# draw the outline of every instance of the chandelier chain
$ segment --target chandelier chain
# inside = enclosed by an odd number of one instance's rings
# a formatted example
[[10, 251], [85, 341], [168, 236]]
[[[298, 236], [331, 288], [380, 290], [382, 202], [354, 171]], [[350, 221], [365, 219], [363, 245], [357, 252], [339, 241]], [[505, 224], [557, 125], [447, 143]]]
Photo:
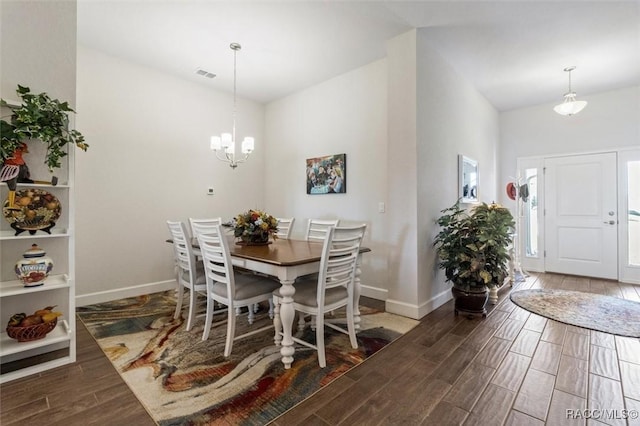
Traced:
[[233, 126], [232, 130], [233, 136], [233, 141], [235, 144], [236, 138], [236, 113], [237, 109], [236, 98], [236, 72], [237, 66], [236, 68], [237, 49], [235, 49], [232, 44], [232, 46], [231, 46], [234, 52], [234, 69], [233, 76], [234, 80], [233, 89]]

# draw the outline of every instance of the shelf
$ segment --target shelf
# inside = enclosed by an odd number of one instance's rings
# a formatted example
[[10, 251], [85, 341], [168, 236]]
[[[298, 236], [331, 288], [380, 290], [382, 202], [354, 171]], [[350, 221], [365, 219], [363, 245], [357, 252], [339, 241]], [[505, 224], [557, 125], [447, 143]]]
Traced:
[[15, 100], [11, 99], [4, 99], [5, 103], [6, 103], [6, 107], [14, 109], [22, 106], [22, 101]]
[[29, 231], [25, 231], [16, 237], [14, 230], [6, 230], [0, 231], [0, 240], [14, 240], [33, 239], [52, 238], [69, 237], [70, 235], [67, 228], [55, 228], [51, 230], [51, 234], [48, 234], [43, 231], [39, 230], [35, 234], [31, 235]]
[[[17, 235], [7, 219], [0, 218], [0, 250], [2, 254], [0, 285], [0, 377], [0, 383], [43, 372], [56, 367], [74, 362], [76, 357], [75, 314], [75, 287], [74, 270], [75, 252], [74, 207], [75, 148], [73, 144], [66, 145], [60, 166], [52, 172], [46, 164], [47, 144], [34, 139], [26, 141], [30, 153], [24, 158], [29, 166], [31, 177], [37, 182], [29, 183], [17, 183], [17, 189], [30, 199], [33, 194], [49, 193], [59, 200], [61, 210], [50, 233], [38, 229], [32, 234], [28, 231], [22, 231]], [[32, 311], [37, 306], [41, 307], [55, 304], [63, 314], [54, 329], [43, 338], [28, 342], [19, 342], [9, 337], [5, 330], [12, 313]], [[50, 274], [42, 285], [27, 287], [15, 276], [12, 258], [19, 259], [23, 254], [25, 249], [35, 243], [45, 249], [56, 262], [55, 274]], [[22, 105], [21, 101], [9, 100], [7, 106], [2, 107], [3, 116], [8, 116]], [[7, 200], [9, 189], [3, 182], [0, 186], [0, 199]], [[73, 129], [73, 115], [69, 115], [69, 130]], [[35, 210], [44, 203], [35, 203], [30, 209]], [[26, 206], [19, 205], [26, 216]], [[23, 220], [22, 216], [16, 215], [16, 220]], [[28, 226], [25, 220], [20, 226]]]
[[43, 372], [50, 369], [66, 365], [75, 362], [74, 358], [69, 355], [65, 355], [58, 358], [52, 359], [45, 361], [39, 361], [29, 366], [6, 372], [3, 372], [0, 376], [0, 384], [23, 377]]
[[70, 288], [69, 277], [65, 274], [59, 274], [57, 275], [51, 275], [48, 277], [43, 285], [31, 287], [25, 287], [21, 281], [16, 280], [0, 282], [0, 298], [5, 297], [25, 294], [29, 294], [37, 292], [48, 291], [63, 288]]
[[59, 184], [53, 185], [49, 183], [45, 184], [46, 183], [17, 183], [17, 187], [20, 188], [48, 188], [46, 189], [53, 188], [68, 189], [71, 187], [67, 184]]
[[27, 342], [19, 342], [9, 337], [6, 332], [0, 333], [0, 356], [5, 356], [35, 349], [42, 347], [59, 343], [71, 340], [71, 331], [66, 320], [58, 321], [56, 328], [49, 333], [43, 338], [38, 340]]

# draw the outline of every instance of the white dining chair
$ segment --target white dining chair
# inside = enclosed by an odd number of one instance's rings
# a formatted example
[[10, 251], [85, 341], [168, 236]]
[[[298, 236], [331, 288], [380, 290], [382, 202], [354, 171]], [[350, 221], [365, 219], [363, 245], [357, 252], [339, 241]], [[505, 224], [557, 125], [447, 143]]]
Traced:
[[197, 237], [196, 230], [194, 225], [199, 225], [198, 228], [199, 232], [205, 232], [212, 227], [216, 225], [222, 225], [222, 217], [215, 217], [213, 218], [204, 218], [200, 219], [196, 218], [189, 218], [189, 221], [191, 229], [191, 234], [195, 240]]
[[276, 234], [277, 238], [282, 239], [289, 239], [292, 231], [295, 220], [295, 217], [289, 218], [277, 218], [278, 223], [277, 227], [278, 229]]
[[[196, 241], [197, 239], [197, 233], [206, 233], [211, 230], [213, 226], [222, 224], [222, 217], [215, 217], [213, 218], [204, 218], [200, 219], [196, 218], [189, 218], [191, 233], [193, 240]], [[194, 248], [194, 253], [196, 257], [196, 260], [201, 261], [200, 251], [198, 247]]]
[[[192, 234], [194, 239], [197, 240], [197, 236], [203, 234], [209, 234], [213, 232], [216, 225], [222, 225], [222, 218], [202, 219], [195, 219], [191, 218], [189, 219], [191, 226]], [[198, 247], [194, 252], [198, 260], [201, 260], [201, 253]], [[254, 306], [247, 309], [252, 309], [253, 313], [257, 313], [259, 309], [259, 305], [255, 304]], [[236, 315], [241, 315], [241, 307], [236, 307]], [[272, 303], [270, 301], [270, 309], [272, 312], [273, 308]], [[251, 321], [253, 317], [251, 315], [250, 319]], [[222, 229], [225, 230], [224, 226]]]
[[[280, 283], [272, 279], [254, 275], [235, 274], [231, 261], [227, 238], [219, 225], [215, 225], [211, 233], [201, 234], [197, 236], [202, 255], [206, 278], [207, 300], [207, 307], [205, 323], [202, 340], [208, 339], [215, 308], [214, 301], [228, 306], [226, 345], [225, 343], [224, 357], [228, 357], [231, 353], [234, 341], [260, 332], [273, 327], [273, 324], [246, 333], [235, 337], [236, 316], [235, 311], [237, 307], [250, 307], [260, 302], [271, 299], [273, 290], [280, 287]], [[253, 322], [253, 309], [248, 309], [249, 323]]]
[[[316, 339], [316, 345], [293, 336], [294, 341], [302, 345], [315, 349], [318, 353], [318, 361], [321, 368], [326, 367], [326, 362], [324, 338], [324, 325], [349, 335], [351, 345], [354, 349], [358, 346], [355, 332], [354, 315], [354, 285], [358, 258], [361, 244], [366, 228], [365, 224], [357, 226], [341, 227], [330, 227], [323, 246], [319, 275], [317, 280], [300, 281], [295, 284], [296, 291], [293, 297], [293, 308], [301, 315], [307, 314], [315, 317]], [[278, 288], [274, 291], [275, 319], [275, 339], [276, 345], [280, 345], [282, 333], [280, 315], [280, 306], [281, 296]], [[325, 314], [342, 307], [346, 307], [346, 316], [347, 330], [333, 323], [325, 322]]]
[[306, 231], [306, 240], [311, 241], [315, 241], [322, 242], [326, 237], [327, 232], [329, 227], [335, 226], [339, 226], [339, 220], [330, 220], [308, 219]]
[[193, 327], [196, 315], [198, 294], [206, 295], [206, 283], [204, 269], [201, 263], [196, 261], [195, 254], [193, 250], [191, 240], [185, 224], [180, 221], [167, 221], [172, 240], [176, 270], [177, 292], [177, 301], [174, 316], [175, 319], [179, 318], [181, 311], [184, 298], [184, 290], [188, 288], [189, 294], [189, 306], [187, 324], [187, 332]]

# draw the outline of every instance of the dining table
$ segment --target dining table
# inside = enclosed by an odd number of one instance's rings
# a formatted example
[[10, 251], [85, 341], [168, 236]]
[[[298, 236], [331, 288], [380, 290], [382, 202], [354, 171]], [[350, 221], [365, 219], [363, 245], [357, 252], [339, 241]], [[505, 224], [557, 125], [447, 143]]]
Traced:
[[[247, 270], [276, 277], [281, 284], [280, 295], [281, 293], [279, 315], [282, 328], [282, 341], [276, 336], [275, 342], [281, 346], [280, 352], [285, 369], [289, 369], [294, 359], [295, 348], [292, 337], [295, 314], [295, 310], [293, 306], [293, 297], [295, 293], [295, 280], [299, 277], [319, 272], [323, 243], [314, 241], [290, 239], [275, 239], [264, 245], [241, 245], [230, 242], [229, 247], [233, 265]], [[354, 287], [354, 322], [357, 330], [360, 324], [360, 312], [358, 306], [361, 291], [360, 268], [362, 254], [372, 251], [366, 247], [361, 247], [356, 272]]]

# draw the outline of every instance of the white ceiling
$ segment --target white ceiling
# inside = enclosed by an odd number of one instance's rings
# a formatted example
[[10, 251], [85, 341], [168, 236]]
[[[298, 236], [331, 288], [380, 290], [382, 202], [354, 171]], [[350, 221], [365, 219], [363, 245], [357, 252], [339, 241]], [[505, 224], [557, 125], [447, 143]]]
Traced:
[[[640, 1], [460, 1], [254, 1], [158, 0], [120, 1], [78, 0], [78, 39], [81, 44], [221, 90], [233, 91], [233, 53], [228, 46], [233, 41], [243, 45], [237, 57], [237, 91], [239, 96], [266, 103], [384, 57], [386, 40], [414, 28], [421, 28], [420, 36], [434, 47], [500, 111], [562, 100], [562, 94], [567, 91], [568, 79], [562, 68], [575, 65], [572, 81], [579, 100], [584, 95], [640, 84]], [[200, 67], [218, 75], [212, 80], [196, 75], [195, 70]]]

